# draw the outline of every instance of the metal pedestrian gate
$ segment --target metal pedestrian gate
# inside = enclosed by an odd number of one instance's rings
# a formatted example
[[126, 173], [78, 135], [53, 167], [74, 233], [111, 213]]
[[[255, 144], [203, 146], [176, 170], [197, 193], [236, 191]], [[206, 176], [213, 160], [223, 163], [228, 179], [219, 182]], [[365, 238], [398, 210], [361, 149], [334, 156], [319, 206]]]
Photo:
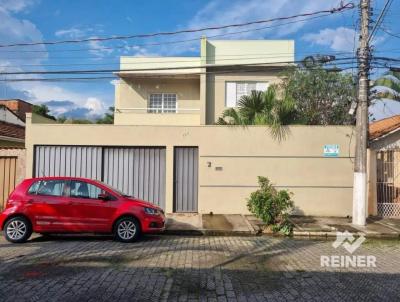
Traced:
[[114, 147], [92, 146], [46, 146], [35, 146], [35, 154], [34, 177], [49, 176], [60, 176], [81, 177], [100, 180], [120, 190], [125, 193], [153, 203], [165, 209], [165, 147]]
[[395, 149], [393, 150], [377, 151], [377, 201], [378, 215], [384, 217], [389, 217], [400, 218], [400, 150]]
[[10, 193], [14, 190], [16, 183], [16, 169], [17, 157], [0, 157], [0, 210], [4, 209], [7, 199]]
[[174, 152], [174, 212], [198, 212], [198, 147], [175, 147]]

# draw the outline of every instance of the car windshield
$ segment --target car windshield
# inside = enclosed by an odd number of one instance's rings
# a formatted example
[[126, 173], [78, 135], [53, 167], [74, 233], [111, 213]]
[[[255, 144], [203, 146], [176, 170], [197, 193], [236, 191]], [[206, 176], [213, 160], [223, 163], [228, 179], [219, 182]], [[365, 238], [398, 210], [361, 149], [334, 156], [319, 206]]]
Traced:
[[97, 182], [101, 184], [114, 192], [124, 197], [133, 197], [130, 195], [126, 194], [120, 190], [112, 186], [101, 181], [96, 180], [96, 182]]

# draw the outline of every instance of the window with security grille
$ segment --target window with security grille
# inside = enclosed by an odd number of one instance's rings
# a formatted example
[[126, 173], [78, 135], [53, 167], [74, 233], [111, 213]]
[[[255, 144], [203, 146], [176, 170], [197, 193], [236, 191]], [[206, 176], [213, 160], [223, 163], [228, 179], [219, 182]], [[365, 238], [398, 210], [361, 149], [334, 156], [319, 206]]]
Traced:
[[176, 113], [177, 111], [177, 98], [176, 94], [168, 93], [160, 93], [156, 94], [151, 94], [149, 100], [148, 112], [151, 113]]
[[268, 89], [268, 83], [266, 82], [246, 81], [241, 81], [239, 82], [226, 82], [226, 107], [236, 107], [241, 97], [246, 95], [250, 95], [252, 91], [256, 90], [257, 91], [264, 91]]
[[161, 113], [162, 111], [162, 94], [151, 94], [150, 96], [148, 110], [149, 113]]

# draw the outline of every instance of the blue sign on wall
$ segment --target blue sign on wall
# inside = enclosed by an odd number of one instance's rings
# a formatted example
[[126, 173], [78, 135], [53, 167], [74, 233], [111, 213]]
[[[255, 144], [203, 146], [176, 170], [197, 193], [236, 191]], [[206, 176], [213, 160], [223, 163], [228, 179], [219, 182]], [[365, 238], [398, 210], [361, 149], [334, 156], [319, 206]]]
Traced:
[[327, 157], [335, 157], [339, 156], [339, 145], [331, 144], [327, 144], [329, 145], [324, 145], [324, 156]]

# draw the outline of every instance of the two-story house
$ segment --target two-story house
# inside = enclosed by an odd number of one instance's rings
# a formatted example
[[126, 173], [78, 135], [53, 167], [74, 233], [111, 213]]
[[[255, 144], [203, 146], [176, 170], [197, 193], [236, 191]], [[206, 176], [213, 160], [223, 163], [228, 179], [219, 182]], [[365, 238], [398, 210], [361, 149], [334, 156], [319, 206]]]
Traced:
[[[351, 215], [353, 176], [351, 126], [309, 126], [299, 125], [289, 127], [289, 137], [283, 141], [274, 140], [266, 126], [255, 126], [241, 127], [214, 125], [218, 118], [225, 109], [235, 107], [239, 99], [253, 90], [266, 90], [270, 84], [279, 83], [281, 71], [294, 64], [294, 41], [246, 40], [210, 41], [202, 38], [199, 57], [121, 57], [118, 83], [115, 87], [115, 114], [114, 125], [42, 124], [32, 123], [28, 114], [26, 143], [27, 153], [27, 176], [79, 176], [101, 180], [129, 194], [160, 205], [169, 213], [195, 212], [206, 213], [247, 214], [246, 199], [258, 187], [257, 176], [267, 176], [279, 188], [289, 189], [293, 193], [297, 213], [309, 215], [344, 216]], [[329, 143], [337, 146], [335, 156], [326, 155], [324, 151]]]
[[250, 94], [251, 90], [266, 90], [269, 84], [279, 82], [279, 74], [288, 66], [294, 63], [294, 40], [232, 40], [212, 41], [202, 38], [200, 57], [121, 57], [119, 75], [120, 80], [115, 89], [115, 125], [213, 125], [225, 108], [235, 107], [240, 97], [246, 94]]

